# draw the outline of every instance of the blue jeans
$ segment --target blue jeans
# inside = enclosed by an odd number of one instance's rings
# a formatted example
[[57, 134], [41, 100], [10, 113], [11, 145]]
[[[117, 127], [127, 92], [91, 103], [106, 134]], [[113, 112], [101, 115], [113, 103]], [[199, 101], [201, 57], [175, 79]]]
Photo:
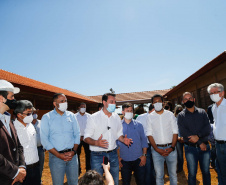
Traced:
[[45, 155], [45, 154], [44, 150], [42, 146], [38, 147], [37, 146], [39, 159], [40, 167], [40, 175], [42, 178], [42, 173], [44, 165]]
[[183, 156], [183, 151], [184, 143], [180, 143], [178, 140], [176, 145], [177, 153], [177, 162], [178, 160], [177, 167], [177, 171], [183, 171], [183, 165], [184, 161]]
[[188, 172], [188, 185], [196, 185], [196, 177], [197, 173], [198, 163], [199, 162], [202, 173], [203, 181], [203, 185], [210, 185], [211, 183], [211, 178], [209, 169], [210, 161], [210, 147], [208, 143], [207, 146], [207, 150], [205, 151], [203, 151], [199, 148], [201, 147], [188, 146], [186, 143], [185, 146], [185, 154], [187, 162]]
[[138, 185], [144, 185], [145, 183], [145, 166], [139, 166], [139, 165], [141, 161], [139, 157], [137, 160], [133, 161], [126, 161], [122, 160], [121, 162], [123, 166], [121, 169], [121, 170], [123, 185], [130, 185], [130, 184], [132, 173], [133, 170], [134, 172], [136, 183]]
[[114, 180], [114, 184], [117, 185], [118, 185], [119, 181], [119, 163], [118, 158], [117, 151], [116, 149], [111, 152], [108, 153], [104, 152], [97, 152], [91, 151], [91, 169], [94, 170], [95, 170], [102, 175], [103, 175], [103, 170], [102, 166], [103, 160], [103, 156], [104, 156], [108, 157], [110, 165], [110, 172]]
[[77, 155], [74, 155], [71, 161], [64, 161], [58, 158], [54, 155], [49, 152], [49, 165], [51, 173], [53, 184], [54, 185], [63, 185], [64, 183], [64, 177], [65, 173], [66, 173], [68, 185], [77, 185], [78, 183], [78, 162]]
[[[170, 181], [170, 185], [177, 185], [177, 175], [176, 171], [177, 167], [177, 151], [175, 150], [171, 152], [168, 156], [164, 157], [162, 156], [152, 148], [152, 154], [154, 165], [155, 170], [156, 174], [156, 185], [164, 185], [164, 178], [163, 180], [164, 174], [164, 162], [165, 160], [167, 165]], [[164, 149], [169, 148], [170, 146], [166, 147], [159, 147], [157, 148]]]
[[222, 144], [216, 143], [216, 147], [217, 161], [217, 165], [218, 171], [217, 169], [218, 175], [218, 177], [219, 185], [226, 185], [226, 143]]
[[152, 156], [151, 150], [151, 146], [149, 143], [149, 147], [147, 149], [147, 156], [145, 168], [145, 185], [154, 185], [156, 184], [155, 173], [153, 161]]

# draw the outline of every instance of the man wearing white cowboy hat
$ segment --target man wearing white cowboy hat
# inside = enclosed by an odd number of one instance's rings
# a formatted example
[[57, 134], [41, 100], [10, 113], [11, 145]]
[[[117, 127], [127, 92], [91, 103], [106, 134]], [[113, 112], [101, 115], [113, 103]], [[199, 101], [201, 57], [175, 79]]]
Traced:
[[16, 87], [14, 87], [10, 82], [1, 79], [0, 82], [0, 136], [1, 140], [0, 155], [0, 179], [1, 185], [9, 185], [13, 184], [17, 182], [21, 182], [22, 183], [26, 176], [25, 163], [23, 152], [23, 148], [21, 145], [16, 132], [15, 128], [11, 122], [10, 119], [10, 114], [5, 111], [16, 108], [17, 103], [16, 105], [16, 100], [14, 98], [14, 94], [19, 93], [20, 89]]

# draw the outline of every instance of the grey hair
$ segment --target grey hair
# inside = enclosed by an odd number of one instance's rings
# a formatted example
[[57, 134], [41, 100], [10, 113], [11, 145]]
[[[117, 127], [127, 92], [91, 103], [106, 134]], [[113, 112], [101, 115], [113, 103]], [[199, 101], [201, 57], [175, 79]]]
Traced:
[[214, 83], [210, 85], [209, 85], [207, 89], [207, 91], [210, 95], [210, 90], [213, 88], [218, 88], [218, 89], [220, 92], [224, 91], [224, 86], [222, 84], [218, 83]]
[[193, 94], [189, 92], [184, 92], [182, 97], [184, 98], [184, 96], [188, 94], [192, 96], [194, 98]]
[[30, 101], [26, 100], [19, 100], [21, 101], [17, 101], [17, 106], [14, 111], [14, 114], [17, 116], [18, 113], [22, 113], [26, 110], [28, 109], [32, 109], [33, 105]]

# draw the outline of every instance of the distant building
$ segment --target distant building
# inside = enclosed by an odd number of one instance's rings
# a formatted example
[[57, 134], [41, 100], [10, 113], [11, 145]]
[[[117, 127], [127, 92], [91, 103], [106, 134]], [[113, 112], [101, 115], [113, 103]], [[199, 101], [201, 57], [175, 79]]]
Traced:
[[25, 99], [31, 101], [36, 109], [39, 109], [39, 115], [40, 117], [47, 112], [53, 109], [53, 107], [52, 98], [55, 93], [63, 93], [67, 96], [68, 102], [68, 110], [74, 110], [76, 111], [79, 106], [80, 103], [83, 102], [87, 104], [87, 111], [90, 112], [94, 112], [98, 110], [97, 108], [98, 104], [95, 100], [91, 100], [89, 97], [64, 89], [54, 86], [41, 82], [25, 77], [0, 69], [0, 79], [2, 79], [6, 80], [10, 82], [15, 86], [20, 88], [20, 93], [15, 95], [16, 100], [23, 100]]
[[207, 109], [208, 106], [213, 103], [210, 99], [209, 95], [207, 91], [207, 87], [212, 83], [216, 83], [215, 82], [223, 84], [225, 88], [226, 86], [226, 51], [225, 51], [204, 66], [197, 71], [178, 85], [165, 94], [165, 97], [169, 100], [174, 104], [174, 106], [177, 104], [181, 104], [182, 98], [182, 94], [187, 91], [192, 92], [196, 100], [196, 104], [197, 106], [202, 108]]

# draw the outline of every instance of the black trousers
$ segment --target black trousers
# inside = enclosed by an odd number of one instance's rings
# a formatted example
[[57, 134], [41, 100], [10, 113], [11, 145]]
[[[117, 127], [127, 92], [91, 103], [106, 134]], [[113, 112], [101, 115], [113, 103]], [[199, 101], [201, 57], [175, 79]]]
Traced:
[[32, 168], [26, 168], [26, 177], [22, 184], [23, 185], [40, 185], [41, 181], [40, 170], [40, 166], [38, 165]]
[[86, 166], [86, 171], [90, 170], [91, 169], [90, 162], [90, 155], [89, 144], [88, 144], [83, 141], [81, 141], [79, 146], [78, 147], [77, 152], [79, 164], [79, 175], [81, 172], [80, 157], [81, 151], [82, 145], [83, 147], [85, 152]]

